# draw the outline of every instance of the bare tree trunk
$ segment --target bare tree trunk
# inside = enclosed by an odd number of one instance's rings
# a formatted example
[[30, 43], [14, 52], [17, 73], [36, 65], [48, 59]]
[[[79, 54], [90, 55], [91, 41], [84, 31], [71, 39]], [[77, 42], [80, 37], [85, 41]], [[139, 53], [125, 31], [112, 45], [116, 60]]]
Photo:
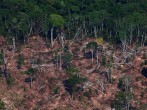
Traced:
[[93, 57], [94, 57], [94, 53], [93, 48], [91, 51], [92, 55], [92, 65], [93, 63], [94, 58]]
[[94, 33], [96, 39], [97, 37], [97, 30], [95, 25], [94, 27]]
[[123, 39], [121, 39], [122, 45], [122, 50], [124, 56], [127, 48], [127, 39], [125, 38]]
[[13, 49], [15, 52], [16, 46], [15, 37], [13, 37]]
[[26, 46], [26, 39], [24, 35], [23, 40], [25, 48]]
[[130, 30], [130, 42], [129, 42], [131, 46], [133, 34], [133, 27], [131, 25]]
[[5, 56], [5, 52], [3, 56], [4, 56], [4, 60], [3, 58], [4, 62], [4, 75], [7, 82], [8, 79], [8, 73], [7, 66], [6, 61], [7, 63]]
[[97, 53], [96, 60], [97, 58], [96, 62], [97, 60], [97, 66], [99, 63], [99, 56], [97, 51]]
[[125, 105], [127, 106], [125, 106], [126, 110], [131, 110], [129, 109], [130, 107], [130, 101], [132, 97], [129, 95], [130, 91], [130, 81], [128, 77], [124, 79], [125, 85], [125, 90], [126, 98], [125, 96], [126, 100], [126, 101]]
[[59, 66], [60, 72], [62, 68], [61, 65], [62, 67], [61, 56], [61, 52], [59, 55], [60, 60], [59, 63], [60, 63], [59, 65], [60, 67]]
[[49, 32], [45, 32], [46, 43], [48, 39], [48, 37], [47, 39], [48, 33]]
[[31, 77], [30, 88], [32, 88], [32, 75]]
[[8, 75], [7, 64], [5, 62], [4, 67], [4, 75], [7, 82], [8, 79]]
[[143, 47], [145, 42], [146, 42], [147, 38], [147, 36], [145, 35], [140, 36], [142, 37], [141, 42], [141, 47]]
[[93, 32], [93, 27], [91, 27], [90, 30], [90, 34], [94, 33]]
[[139, 38], [140, 34], [140, 29], [138, 28], [137, 35]]
[[52, 48], [54, 43], [53, 38], [53, 31], [54, 27], [52, 28], [51, 29], [51, 46]]
[[68, 23], [68, 33], [69, 39], [71, 37], [70, 28]]
[[102, 21], [101, 28], [102, 33], [104, 29], [104, 23]]
[[61, 45], [63, 49], [64, 47], [64, 34], [65, 33], [61, 32]]
[[112, 31], [110, 31], [109, 37], [111, 40], [112, 35]]
[[30, 24], [30, 29], [28, 35], [29, 37], [31, 35], [33, 28], [33, 23]]

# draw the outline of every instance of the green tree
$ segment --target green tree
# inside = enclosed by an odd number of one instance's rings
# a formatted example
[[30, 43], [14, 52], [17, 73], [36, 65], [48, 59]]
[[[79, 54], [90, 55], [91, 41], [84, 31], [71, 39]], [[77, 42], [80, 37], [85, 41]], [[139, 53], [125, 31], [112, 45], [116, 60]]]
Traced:
[[51, 45], [53, 48], [53, 43], [54, 43], [53, 39], [53, 35], [54, 27], [57, 27], [62, 28], [64, 24], [64, 19], [61, 15], [55, 14], [51, 14], [50, 16], [50, 20], [49, 20], [52, 26], [51, 31]]

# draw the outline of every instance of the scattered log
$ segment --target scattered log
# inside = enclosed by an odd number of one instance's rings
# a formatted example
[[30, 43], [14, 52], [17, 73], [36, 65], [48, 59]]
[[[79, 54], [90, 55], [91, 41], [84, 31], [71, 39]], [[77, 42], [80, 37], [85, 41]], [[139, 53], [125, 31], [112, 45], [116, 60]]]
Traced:
[[87, 70], [88, 69], [84, 69], [87, 73], [91, 73], [96, 69], [100, 67], [100, 63], [98, 66], [97, 64], [94, 68]]

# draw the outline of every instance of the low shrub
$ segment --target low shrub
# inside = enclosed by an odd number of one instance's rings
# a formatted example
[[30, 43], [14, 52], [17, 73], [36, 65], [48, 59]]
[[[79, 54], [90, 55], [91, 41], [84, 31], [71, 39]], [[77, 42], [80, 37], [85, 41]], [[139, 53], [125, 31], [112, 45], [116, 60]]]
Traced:
[[[131, 92], [121, 92], [123, 91], [116, 93], [115, 98], [111, 105], [113, 109], [114, 108], [117, 110], [125, 110], [125, 108], [128, 103], [132, 98], [133, 96]], [[129, 108], [133, 107], [131, 105], [130, 104]]]
[[30, 75], [34, 75], [36, 72], [36, 70], [32, 68], [29, 68], [26, 72], [25, 70], [25, 74]]
[[90, 88], [89, 91], [83, 93], [83, 96], [86, 96], [89, 100], [91, 97], [92, 92]]
[[0, 53], [0, 65], [4, 64], [4, 57], [2, 53]]
[[75, 75], [77, 75], [80, 71], [76, 68], [72, 66], [68, 66], [70, 67], [66, 68], [66, 72], [69, 77]]
[[13, 80], [12, 76], [9, 75], [7, 80], [7, 84], [10, 85], [12, 85], [14, 81], [14, 78]]
[[63, 56], [64, 62], [70, 63], [72, 56], [73, 55], [69, 52], [65, 52], [67, 53]]
[[106, 56], [103, 56], [102, 59], [101, 65], [104, 66], [106, 65], [106, 60], [107, 62]]
[[60, 88], [61, 87], [57, 86], [51, 91], [55, 94], [58, 94], [58, 92]]
[[117, 86], [119, 89], [124, 89], [124, 83], [122, 79], [123, 78], [120, 78]]
[[144, 65], [147, 65], [147, 60], [144, 60]]
[[0, 99], [0, 110], [4, 110], [5, 106], [4, 108], [5, 105], [4, 102]]
[[17, 62], [18, 68], [22, 68], [21, 67], [24, 63], [24, 56], [20, 54], [18, 56]]
[[65, 53], [66, 52], [70, 49], [69, 48], [66, 44], [63, 49]]
[[[80, 87], [76, 85], [78, 84], [78, 85], [86, 81], [88, 79], [84, 78], [78, 77], [75, 75], [71, 77], [66, 80], [63, 81], [64, 86], [66, 91], [72, 96], [75, 92], [78, 92]], [[82, 88], [81, 87], [81, 89], [82, 89]]]

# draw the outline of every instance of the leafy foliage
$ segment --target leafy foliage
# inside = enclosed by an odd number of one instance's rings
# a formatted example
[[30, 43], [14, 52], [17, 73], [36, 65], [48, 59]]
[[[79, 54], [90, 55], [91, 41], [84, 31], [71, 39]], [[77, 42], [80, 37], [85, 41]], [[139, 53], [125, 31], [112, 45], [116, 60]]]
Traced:
[[64, 20], [62, 16], [57, 14], [51, 14], [50, 16], [50, 20], [51, 24], [55, 27], [62, 27], [64, 24]]
[[64, 81], [63, 80], [64, 87], [65, 85], [65, 90], [71, 95], [73, 95], [73, 93], [78, 91], [78, 87], [77, 84], [80, 84], [86, 81], [86, 79], [84, 78], [78, 77], [75, 75], [71, 77]]
[[97, 38], [96, 41], [97, 44], [100, 45], [104, 44], [104, 42], [103, 38]]
[[87, 49], [92, 49], [90, 48], [96, 49], [98, 46], [97, 42], [89, 42], [86, 46]]
[[34, 75], [36, 73], [35, 69], [31, 68], [29, 68], [25, 73], [25, 74], [30, 75]]

